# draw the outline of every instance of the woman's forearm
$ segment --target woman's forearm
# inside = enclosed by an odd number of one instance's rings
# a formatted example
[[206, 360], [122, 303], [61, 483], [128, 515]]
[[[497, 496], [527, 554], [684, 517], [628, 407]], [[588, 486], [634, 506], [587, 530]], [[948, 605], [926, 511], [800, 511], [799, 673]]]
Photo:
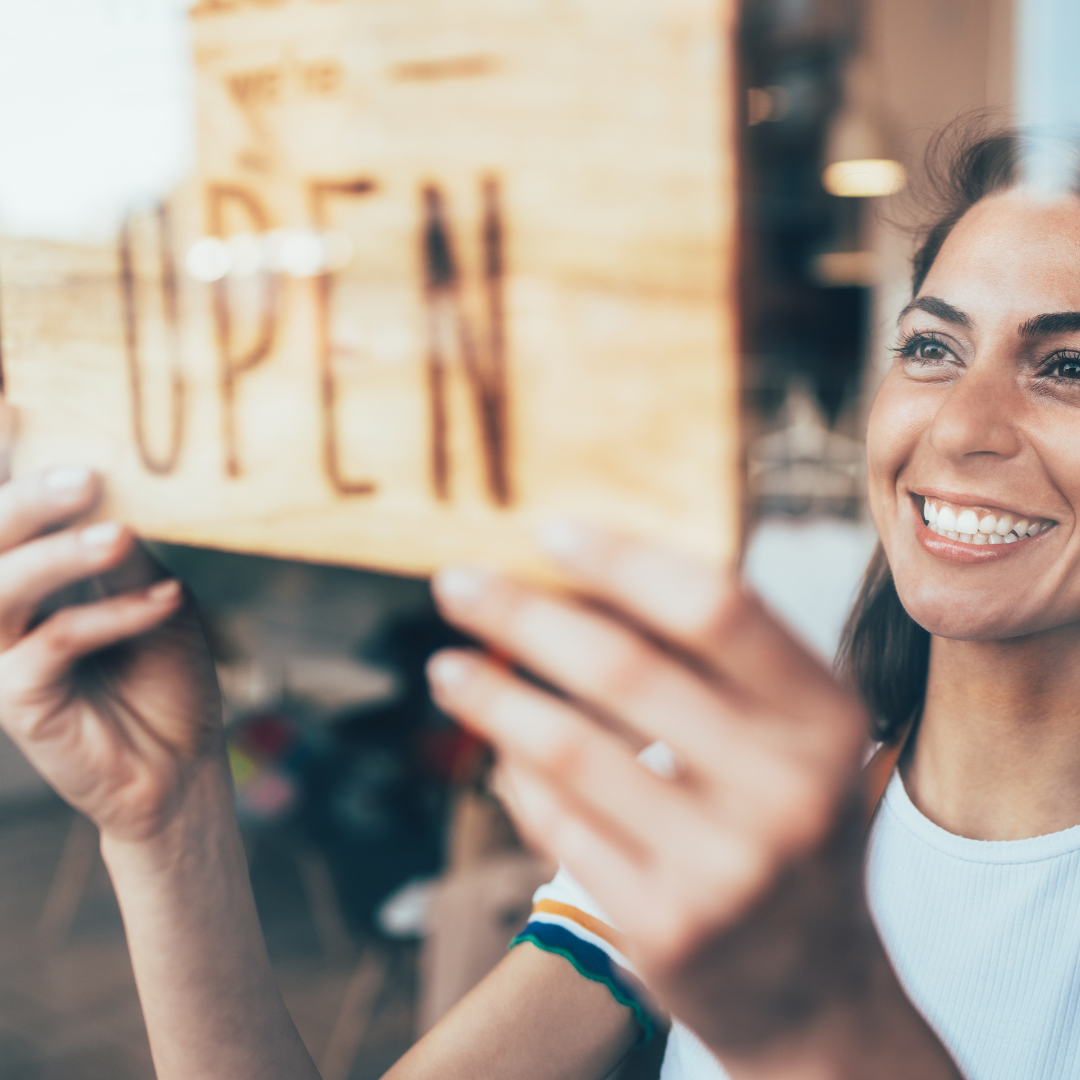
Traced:
[[637, 1040], [641, 1031], [630, 1009], [618, 1003], [606, 987], [582, 976], [566, 958], [523, 944], [511, 950], [490, 973], [445, 1015], [386, 1075], [384, 1080], [478, 1080], [483, 1077], [516, 1080], [596, 1080], [608, 1076]]
[[[158, 1080], [318, 1080], [318, 1073], [282, 1001], [270, 966], [255, 907], [225, 766], [212, 762], [201, 771], [165, 833], [145, 843], [123, 843], [103, 836], [102, 851], [119, 899]], [[632, 1013], [615, 1001], [606, 989], [582, 977], [566, 960], [521, 945], [389, 1073], [395, 1078], [502, 1076], [543, 1080], [607, 1074], [631, 1046], [638, 1032]]]
[[318, 1073], [286, 1009], [274, 979], [254, 904], [245, 856], [233, 808], [231, 787], [224, 762], [208, 761], [183, 795], [183, 804], [164, 831], [148, 841], [122, 842], [103, 835], [102, 853], [119, 899], [158, 1080], [305, 1080], [318, 1080]]

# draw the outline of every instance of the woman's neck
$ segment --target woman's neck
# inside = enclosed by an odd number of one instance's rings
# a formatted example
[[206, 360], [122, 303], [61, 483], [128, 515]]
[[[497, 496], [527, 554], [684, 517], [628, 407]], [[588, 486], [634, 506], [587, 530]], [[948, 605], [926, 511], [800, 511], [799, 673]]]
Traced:
[[1057, 832], [1080, 822], [1080, 627], [1070, 626], [1007, 641], [971, 642], [932, 638], [926, 703], [914, 748], [901, 767], [907, 792], [922, 813], [944, 829], [961, 836], [985, 840], [1011, 840]]

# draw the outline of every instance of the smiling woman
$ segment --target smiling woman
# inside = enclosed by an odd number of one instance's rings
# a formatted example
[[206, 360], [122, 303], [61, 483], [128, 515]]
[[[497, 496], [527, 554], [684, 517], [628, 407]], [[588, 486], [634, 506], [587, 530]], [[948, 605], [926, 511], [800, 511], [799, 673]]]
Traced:
[[[1080, 530], [1080, 198], [1074, 191], [1036, 198], [1019, 184], [1022, 137], [1006, 132], [954, 148], [945, 166], [930, 170], [942, 200], [941, 213], [914, 259], [914, 297], [901, 314], [894, 363], [877, 396], [868, 427], [870, 503], [881, 540], [847, 628], [839, 666], [871, 707], [876, 735], [903, 752], [871, 833], [868, 872], [870, 908], [906, 990], [971, 1077], [1074, 1075], [1080, 1046], [1072, 999], [1080, 942], [1074, 916], [1080, 890], [1080, 745], [1076, 708], [1080, 687]], [[1009, 1031], [1004, 1042], [989, 1033]]]
[[[923, 706], [931, 629], [914, 609], [916, 577], [925, 592], [936, 592], [935, 574], [949, 573], [941, 562], [986, 563], [1019, 553], [1026, 566], [1034, 548], [1059, 541], [1073, 514], [1061, 512], [1061, 494], [1042, 505], [1032, 499], [1035, 477], [1026, 475], [1046, 436], [1068, 436], [1070, 408], [1080, 406], [1080, 297], [1076, 287], [1080, 261], [1080, 199], [1066, 192], [1054, 200], [1029, 198], [1018, 188], [1024, 140], [1011, 131], [964, 142], [953, 128], [937, 138], [929, 156], [928, 180], [937, 202], [938, 215], [913, 259], [913, 299], [900, 314], [895, 364], [877, 399], [869, 430], [872, 499], [883, 545], [872, 561], [841, 647], [841, 667], [871, 705], [877, 737], [894, 741]], [[986, 443], [974, 452], [965, 448], [951, 468], [911, 481], [915, 465], [905, 461], [903, 495], [890, 477], [896, 455], [916, 451], [922, 463], [928, 454], [948, 453], [954, 437]], [[911, 525], [904, 538], [913, 550], [891, 543], [882, 516]], [[898, 583], [916, 550], [932, 558], [907, 584]], [[956, 477], [960, 469], [987, 477], [978, 485]], [[973, 378], [958, 386], [960, 378], [974, 370], [977, 350], [982, 359]], [[1022, 431], [1034, 423], [1042, 437], [1030, 441]], [[971, 604], [959, 604], [956, 612], [971, 612]], [[919, 447], [906, 445], [920, 431]], [[1059, 469], [1070, 458], [1055, 454]]]

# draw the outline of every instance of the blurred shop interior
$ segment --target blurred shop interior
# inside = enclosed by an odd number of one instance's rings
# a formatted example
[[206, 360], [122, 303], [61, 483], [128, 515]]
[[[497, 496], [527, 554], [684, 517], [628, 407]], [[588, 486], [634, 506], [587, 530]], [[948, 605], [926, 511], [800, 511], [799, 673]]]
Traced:
[[[192, 587], [205, 613], [227, 701], [229, 748], [257, 902], [286, 1001], [326, 1080], [365, 1080], [376, 1077], [496, 962], [527, 915], [532, 892], [551, 872], [523, 849], [485, 783], [486, 752], [431, 705], [422, 673], [427, 655], [456, 637], [436, 616], [423, 580], [162, 545], [159, 558]], [[744, 0], [739, 41], [745, 120], [743, 152], [745, 394], [748, 488], [754, 524], [745, 560], [749, 580], [828, 659], [875, 537], [864, 508], [863, 428], [897, 312], [907, 298], [913, 205], [910, 185], [931, 132], [962, 114], [986, 110], [1007, 122], [1013, 102], [1014, 0]], [[90, 826], [53, 798], [9, 743], [3, 743], [0, 769], [0, 1080], [145, 1080], [153, 1075], [117, 910]], [[623, 1076], [655, 1074], [655, 1052], [624, 1066]]]

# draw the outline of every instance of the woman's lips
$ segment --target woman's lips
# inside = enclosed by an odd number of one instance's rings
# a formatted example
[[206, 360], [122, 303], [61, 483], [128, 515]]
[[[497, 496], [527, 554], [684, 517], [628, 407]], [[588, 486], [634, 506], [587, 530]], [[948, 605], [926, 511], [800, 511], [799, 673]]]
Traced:
[[[1025, 526], [1025, 534], [1021, 539], [1011, 529], [1004, 537], [998, 529], [998, 525], [1010, 525], [1013, 515], [997, 518], [991, 531], [985, 513], [981, 519], [987, 523], [983, 533], [960, 534], [952, 530], [938, 530], [937, 524], [925, 522], [929, 501], [913, 493], [912, 507], [915, 518], [916, 537], [923, 548], [936, 557], [949, 561], [964, 563], [979, 563], [1006, 557], [1029, 548], [1046, 534], [1056, 523], [1034, 518], [1019, 522]], [[934, 518], [938, 517], [945, 504], [936, 499]], [[1031, 535], [1026, 532], [1034, 524], [1038, 526]], [[957, 520], [965, 521], [952, 509]], [[976, 535], [980, 536], [980, 542], [973, 541]], [[946, 524], [952, 523], [947, 514]]]
[[934, 533], [921, 519], [916, 521], [916, 536], [922, 547], [936, 557], [950, 561], [965, 563], [980, 563], [1009, 556], [1028, 547], [1034, 539], [1012, 544], [984, 545], [977, 546]]

